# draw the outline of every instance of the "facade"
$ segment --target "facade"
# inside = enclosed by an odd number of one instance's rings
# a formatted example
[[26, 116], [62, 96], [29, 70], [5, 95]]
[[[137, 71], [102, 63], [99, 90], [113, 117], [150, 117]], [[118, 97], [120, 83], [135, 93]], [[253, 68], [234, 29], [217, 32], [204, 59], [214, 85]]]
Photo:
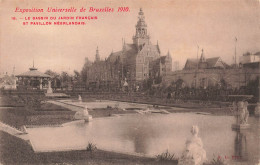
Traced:
[[260, 52], [258, 52], [254, 54], [252, 54], [248, 52], [249, 53], [242, 54], [244, 55], [240, 57], [239, 60], [240, 62], [239, 63], [243, 65], [244, 64], [252, 63], [259, 62], [260, 62]]
[[240, 67], [232, 68], [230, 67], [218, 57], [212, 58], [205, 58], [203, 51], [199, 60], [193, 59], [187, 59], [186, 63], [183, 70], [172, 72], [163, 78], [163, 82], [168, 85], [179, 80], [183, 80], [184, 86], [198, 88], [206, 88], [212, 86], [221, 85], [222, 82], [225, 82], [229, 88], [238, 89], [242, 87], [247, 85], [251, 81], [256, 80], [259, 76], [260, 72], [259, 67], [259, 63], [255, 62], [245, 63]]
[[163, 82], [168, 85], [179, 80], [179, 79], [183, 80], [184, 84], [184, 86], [198, 88], [206, 88], [212, 86], [221, 85], [221, 81], [224, 81], [227, 85], [228, 87], [233, 89], [237, 88], [238, 89], [243, 86], [246, 86], [247, 83], [252, 80], [255, 80], [259, 74], [259, 73], [258, 69], [243, 68], [221, 69], [215, 69], [210, 69], [188, 70], [182, 70], [173, 72], [167, 76], [163, 78]]
[[97, 48], [95, 61], [92, 64], [87, 70], [87, 83], [91, 88], [104, 86], [109, 87], [116, 87], [120, 88], [129, 84], [130, 88], [134, 88], [140, 84], [146, 79], [166, 75], [172, 71], [172, 59], [170, 53], [162, 57], [158, 42], [156, 45], [151, 43], [150, 38], [147, 31], [147, 25], [145, 21], [144, 11], [140, 8], [139, 14], [138, 21], [136, 25], [136, 31], [133, 37], [133, 43], [131, 44], [123, 42], [122, 46], [122, 50], [111, 53], [106, 60], [100, 60], [99, 52]]

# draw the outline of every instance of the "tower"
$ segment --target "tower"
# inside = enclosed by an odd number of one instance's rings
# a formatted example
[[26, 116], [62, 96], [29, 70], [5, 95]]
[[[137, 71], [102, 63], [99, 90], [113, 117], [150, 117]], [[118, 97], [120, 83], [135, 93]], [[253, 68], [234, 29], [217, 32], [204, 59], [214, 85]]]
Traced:
[[95, 62], [101, 61], [100, 60], [99, 51], [98, 46], [96, 50]]
[[141, 45], [146, 44], [150, 43], [149, 42], [150, 37], [149, 36], [147, 33], [147, 26], [145, 22], [145, 18], [144, 13], [141, 7], [140, 9], [138, 19], [138, 21], [136, 25], [136, 33], [134, 37], [133, 35], [133, 42], [138, 48]]

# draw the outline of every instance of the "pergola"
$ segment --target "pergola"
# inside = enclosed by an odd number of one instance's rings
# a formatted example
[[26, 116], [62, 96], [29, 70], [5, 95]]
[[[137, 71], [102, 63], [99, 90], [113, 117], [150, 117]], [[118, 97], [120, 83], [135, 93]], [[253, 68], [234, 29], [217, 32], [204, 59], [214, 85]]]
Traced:
[[29, 88], [34, 89], [38, 89], [42, 90], [44, 85], [45, 86], [48, 85], [48, 81], [50, 81], [51, 76], [48, 75], [40, 72], [33, 66], [33, 67], [28, 69], [30, 70], [21, 74], [15, 76], [18, 78], [18, 86], [22, 86], [26, 88], [27, 89]]

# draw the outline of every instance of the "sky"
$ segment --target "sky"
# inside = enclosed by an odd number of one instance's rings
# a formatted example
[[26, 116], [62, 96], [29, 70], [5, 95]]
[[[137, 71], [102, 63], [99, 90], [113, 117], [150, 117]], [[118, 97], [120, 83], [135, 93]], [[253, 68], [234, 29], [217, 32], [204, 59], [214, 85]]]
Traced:
[[[15, 75], [26, 71], [34, 64], [40, 72], [44, 72], [48, 69], [58, 72], [65, 71], [71, 73], [75, 70], [80, 71], [84, 64], [85, 57], [93, 61], [95, 57], [96, 49], [98, 45], [101, 59], [105, 59], [113, 51], [120, 51], [122, 48], [122, 37], [128, 43], [132, 43], [132, 37], [135, 33], [135, 26], [137, 22], [139, 9], [142, 8], [144, 12], [149, 34], [153, 44], [159, 43], [161, 51], [161, 55], [165, 55], [169, 51], [173, 60], [179, 62], [179, 68], [182, 69], [188, 57], [189, 58], [197, 58], [198, 45], [200, 57], [202, 47], [204, 51], [205, 58], [216, 57], [221, 57], [223, 61], [229, 64], [235, 63], [233, 59], [235, 50], [235, 36], [237, 39], [236, 48], [237, 58], [247, 51], [254, 53], [260, 51], [260, 1], [258, 0], [38, 0], [0, 0], [0, 69], [1, 73], [11, 73], [15, 67]], [[28, 26], [22, 25], [24, 19], [12, 20], [12, 17], [22, 18], [35, 16], [97, 16], [98, 20], [88, 20], [84, 26]], [[23, 13], [15, 12], [16, 6], [23, 9], [38, 8], [42, 8], [45, 10], [49, 7], [67, 8], [74, 7], [78, 9], [85, 7], [88, 12], [89, 7], [101, 8], [108, 7], [116, 9], [111, 13], [91, 13], [87, 12], [83, 13]], [[129, 7], [130, 12], [117, 12], [117, 7]]]

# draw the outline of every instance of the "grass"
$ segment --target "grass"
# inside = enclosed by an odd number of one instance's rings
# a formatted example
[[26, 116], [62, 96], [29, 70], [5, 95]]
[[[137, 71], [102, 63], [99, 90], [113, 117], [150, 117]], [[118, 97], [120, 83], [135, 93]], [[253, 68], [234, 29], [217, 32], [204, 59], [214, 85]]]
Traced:
[[[128, 165], [157, 165], [166, 164], [177, 165], [177, 163], [166, 163], [155, 161], [155, 159], [135, 156], [99, 150], [98, 149], [94, 152], [90, 152], [86, 150], [78, 151], [51, 152], [47, 153], [35, 153], [30, 145], [26, 142], [20, 139], [10, 135], [1, 131], [0, 132], [0, 164], [7, 165], [11, 165], [28, 164], [32, 165], [45, 164], [67, 164], [84, 165], [88, 164], [95, 165], [123, 165], [121, 164]], [[93, 143], [90, 143], [92, 149], [94, 149]]]

